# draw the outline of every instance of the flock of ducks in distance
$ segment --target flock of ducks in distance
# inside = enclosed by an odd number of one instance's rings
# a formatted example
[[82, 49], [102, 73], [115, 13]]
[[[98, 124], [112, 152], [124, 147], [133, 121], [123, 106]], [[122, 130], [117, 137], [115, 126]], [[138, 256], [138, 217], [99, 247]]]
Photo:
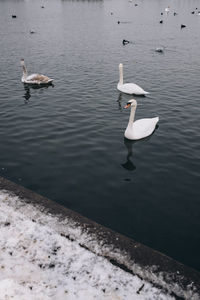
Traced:
[[[124, 135], [127, 139], [132, 140], [138, 140], [147, 137], [153, 133], [159, 120], [159, 117], [151, 118], [147, 118], [141, 119], [134, 121], [135, 113], [137, 105], [137, 101], [135, 99], [131, 99], [124, 108], [131, 107], [131, 110], [128, 125], [125, 131]], [[50, 84], [53, 82], [53, 79], [41, 74], [34, 74], [28, 75], [27, 68], [26, 68], [24, 59], [21, 59], [21, 63], [23, 74], [21, 79], [22, 83], [30, 85], [38, 85], [42, 86]], [[134, 83], [123, 83], [123, 66], [121, 62], [119, 65], [119, 82], [116, 88], [121, 92], [128, 94], [135, 95], [141, 95], [146, 96], [144, 95], [150, 94], [141, 88], [141, 87]]]
[[[131, 107], [130, 115], [128, 124], [124, 134], [125, 137], [130, 140], [137, 140], [142, 139], [151, 135], [154, 131], [159, 120], [159, 117], [149, 118], [145, 118], [134, 121], [137, 106], [137, 102], [135, 99], [131, 99], [124, 108], [128, 108]], [[145, 96], [150, 93], [146, 91], [138, 85], [134, 83], [123, 83], [123, 65], [121, 62], [119, 65], [119, 81], [117, 85], [117, 88], [120, 92], [132, 95], [141, 95]], [[26, 66], [25, 65], [24, 59], [21, 59], [21, 63], [23, 74], [21, 80], [24, 84], [32, 85], [36, 85], [40, 86], [52, 84], [53, 79], [41, 74], [34, 74], [28, 75]], [[154, 50], [158, 52], [163, 52], [164, 47], [158, 47]], [[122, 43], [125, 45], [129, 43], [129, 41], [124, 39]], [[170, 7], [168, 6], [165, 10], [166, 13], [169, 13]], [[16, 15], [12, 15], [13, 19], [17, 17]], [[181, 28], [187, 27], [182, 24]], [[36, 32], [30, 31], [31, 34]], [[162, 19], [159, 23], [163, 23]], [[192, 14], [195, 14], [195, 11], [193, 11]], [[133, 0], [129, 0], [130, 3]], [[45, 8], [42, 5], [41, 8]], [[200, 12], [196, 12], [200, 15]], [[174, 15], [178, 14], [174, 12]], [[118, 20], [118, 24], [120, 23]], [[197, 7], [196, 10], [197, 11]]]
[[[164, 51], [164, 47], [156, 47], [155, 50], [155, 52], [163, 53]], [[200, 16], [200, 10], [199, 12], [197, 7], [195, 10], [191, 12], [191, 14], [195, 14], [199, 16]], [[123, 45], [127, 45], [127, 44], [131, 43], [129, 40], [123, 39], [122, 42]], [[170, 6], [168, 6], [168, 7], [164, 9], [165, 13], [168, 15], [170, 11]], [[180, 28], [182, 29], [186, 27], [186, 25], [182, 24], [181, 24]], [[123, 23], [129, 23], [127, 22], [123, 22], [119, 21], [117, 22], [118, 24]], [[173, 14], [174, 16], [178, 15], [178, 13], [174, 12]], [[159, 23], [162, 24], [163, 24], [163, 20], [160, 20]], [[129, 0], [129, 2], [132, 2], [132, 0]], [[138, 4], [135, 4], [135, 6], [138, 6]], [[111, 12], [111, 15], [113, 15], [113, 12]], [[163, 12], [161, 12], [161, 15], [163, 15]]]

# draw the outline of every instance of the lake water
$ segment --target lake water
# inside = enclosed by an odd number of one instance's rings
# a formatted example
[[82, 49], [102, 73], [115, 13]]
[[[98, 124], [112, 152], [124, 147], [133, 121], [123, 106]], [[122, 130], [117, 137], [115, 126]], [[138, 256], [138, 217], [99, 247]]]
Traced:
[[[185, 264], [200, 270], [199, 248], [200, 244], [200, 159], [199, 155], [200, 145], [200, 81], [200, 17], [197, 13], [200, 8], [199, 0], [181, 0], [167, 1], [153, 0], [132, 2], [125, 0], [83, 1], [39, 0], [30, 1], [0, 0], [0, 175], [12, 180], [125, 235], [167, 254]], [[146, 97], [136, 97], [138, 104], [135, 118], [160, 116], [159, 126], [150, 138], [135, 142], [124, 140], [124, 134], [128, 121], [130, 111], [122, 108], [132, 96], [119, 93], [116, 88], [118, 81], [118, 65], [121, 61], [124, 65], [124, 78], [126, 82], [135, 82], [151, 93]], [[54, 86], [39, 89], [25, 88], [21, 82], [22, 71], [20, 64], [21, 57], [25, 59], [28, 71], [32, 73], [38, 72], [54, 78]], [[165, 46], [163, 55], [154, 51], [157, 46]], [[125, 46], [121, 45], [124, 38], [132, 42]], [[167, 15], [163, 10], [170, 4], [170, 11]], [[185, 28], [181, 29], [181, 24], [186, 24]], [[35, 34], [30, 34], [30, 30], [34, 30]], [[11, 18], [14, 13], [18, 18]]]

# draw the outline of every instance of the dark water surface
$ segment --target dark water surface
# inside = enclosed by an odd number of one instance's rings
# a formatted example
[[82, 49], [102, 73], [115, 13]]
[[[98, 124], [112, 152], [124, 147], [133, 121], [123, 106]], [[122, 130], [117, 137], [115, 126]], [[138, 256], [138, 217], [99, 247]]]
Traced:
[[[170, 256], [188, 265], [200, 270], [200, 174], [200, 132], [200, 16], [191, 13], [196, 7], [200, 10], [200, 1], [177, 0], [173, 1], [159, 0], [137, 1], [138, 6], [126, 0], [82, 1], [40, 0], [30, 1], [0, 0], [0, 156], [0, 175], [10, 179], [24, 186], [50, 198], [100, 223], [165, 253]], [[121, 61], [124, 65], [124, 80], [137, 83], [151, 93], [146, 97], [135, 97], [138, 102], [136, 118], [160, 116], [159, 127], [149, 139], [136, 142], [125, 141], [123, 135], [127, 125], [130, 111], [122, 109], [131, 96], [118, 93], [116, 88], [118, 80], [118, 65]], [[25, 88], [21, 82], [22, 71], [20, 64], [20, 58], [24, 58], [30, 73], [39, 72], [55, 79], [54, 86], [39, 89]], [[154, 49], [159, 46], [165, 46], [164, 54], [155, 53]], [[161, 16], [161, 12], [170, 4], [170, 14]], [[121, 45], [124, 38], [133, 42], [125, 46]], [[35, 30], [36, 34], [30, 34], [29, 30]], [[185, 24], [187, 28], [181, 29], [181, 24]], [[17, 18], [13, 19], [11, 14], [16, 14]], [[173, 16], [175, 10], [179, 15]], [[162, 18], [163, 24], [158, 23]]]

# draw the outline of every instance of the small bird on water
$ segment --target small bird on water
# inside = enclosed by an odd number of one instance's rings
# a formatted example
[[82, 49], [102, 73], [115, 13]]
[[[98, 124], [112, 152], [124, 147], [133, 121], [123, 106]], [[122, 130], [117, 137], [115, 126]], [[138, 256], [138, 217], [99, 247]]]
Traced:
[[125, 45], [129, 43], [131, 43], [127, 40], [123, 39], [122, 43], [124, 44], [122, 45]]
[[164, 51], [164, 47], [156, 47], [155, 50], [155, 52], [163, 53]]

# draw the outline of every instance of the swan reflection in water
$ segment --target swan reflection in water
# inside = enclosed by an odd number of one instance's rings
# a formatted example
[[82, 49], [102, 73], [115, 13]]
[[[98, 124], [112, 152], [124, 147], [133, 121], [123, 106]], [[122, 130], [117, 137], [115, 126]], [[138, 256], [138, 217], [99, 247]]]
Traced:
[[123, 109], [121, 102], [122, 100], [122, 94], [120, 91], [118, 98], [116, 102], [118, 103], [119, 110], [122, 111]]
[[[127, 149], [127, 151], [126, 162], [120, 165], [123, 167], [123, 168], [129, 171], [133, 171], [137, 168], [136, 167], [133, 163], [130, 158], [132, 157], [133, 153], [133, 145], [137, 144], [138, 143], [144, 143], [150, 140], [151, 138], [151, 136], [149, 136], [139, 141], [138, 140], [134, 141], [135, 140], [130, 140], [124, 137], [124, 144]], [[156, 125], [156, 128], [158, 128], [158, 125]]]
[[123, 168], [129, 171], [133, 171], [137, 168], [136, 167], [132, 162], [130, 159], [131, 155], [132, 157], [133, 152], [132, 150], [133, 144], [137, 143], [134, 141], [129, 140], [124, 137], [124, 145], [126, 146], [127, 150], [126, 162], [120, 165], [123, 167]]
[[34, 84], [28, 84], [24, 83], [24, 87], [25, 93], [23, 97], [24, 99], [25, 97], [25, 103], [29, 103], [28, 102], [31, 97], [31, 89], [35, 90], [37, 89], [41, 89], [43, 90], [48, 88], [51, 87], [49, 86], [54, 87], [53, 83], [50, 83], [45, 85], [43, 84], [42, 86]]

